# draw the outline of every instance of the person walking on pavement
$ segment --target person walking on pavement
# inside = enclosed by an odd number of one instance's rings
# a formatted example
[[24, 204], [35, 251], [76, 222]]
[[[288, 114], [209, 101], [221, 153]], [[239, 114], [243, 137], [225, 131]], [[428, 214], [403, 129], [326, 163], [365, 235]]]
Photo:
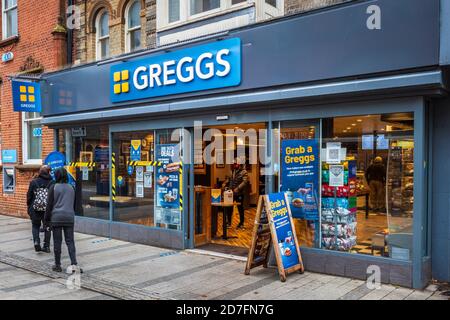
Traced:
[[372, 164], [367, 168], [365, 176], [370, 189], [370, 199], [372, 206], [372, 210], [380, 212], [385, 212], [385, 189], [384, 191], [386, 180], [386, 169], [380, 156], [377, 156], [374, 160]]
[[[244, 165], [239, 163], [239, 159], [236, 158], [232, 166], [232, 172], [231, 177], [227, 177], [222, 186], [223, 189], [228, 188], [233, 191], [234, 200], [239, 203], [238, 208], [239, 213], [240, 221], [237, 228], [243, 228], [244, 226], [245, 211], [244, 210], [244, 200], [246, 188], [248, 184], [248, 174], [244, 167]], [[227, 211], [227, 223], [228, 227], [231, 227], [233, 209]]]
[[40, 234], [41, 225], [44, 228], [44, 217], [48, 204], [48, 192], [50, 187], [53, 182], [50, 173], [50, 168], [44, 165], [40, 167], [38, 176], [31, 181], [27, 193], [27, 210], [32, 222], [32, 233], [35, 251], [38, 252], [42, 251], [50, 254], [50, 248], [51, 232], [44, 229], [44, 240], [43, 247], [41, 247]]
[[53, 271], [62, 272], [61, 263], [61, 257], [62, 237], [64, 233], [65, 242], [67, 246], [71, 262], [72, 270], [75, 270], [77, 265], [76, 252], [74, 237], [75, 203], [75, 190], [72, 185], [68, 183], [68, 175], [65, 168], [60, 168], [56, 170], [55, 175], [56, 183], [50, 187], [49, 192], [48, 206], [45, 216], [46, 228], [51, 228], [53, 233], [55, 264], [52, 269]]

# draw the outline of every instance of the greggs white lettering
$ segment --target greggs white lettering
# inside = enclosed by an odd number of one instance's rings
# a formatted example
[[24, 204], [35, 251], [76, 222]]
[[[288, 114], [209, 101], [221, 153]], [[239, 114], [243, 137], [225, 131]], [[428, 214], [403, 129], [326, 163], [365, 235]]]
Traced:
[[136, 68], [133, 74], [133, 85], [138, 90], [143, 90], [151, 88], [174, 85], [179, 82], [184, 83], [192, 82], [196, 78], [207, 80], [216, 77], [226, 77], [231, 71], [231, 65], [227, 58], [230, 53], [230, 49], [221, 49], [216, 54], [209, 52], [203, 53], [196, 58], [188, 56], [182, 58], [177, 61], [173, 60], [166, 61], [161, 64], [153, 64]]

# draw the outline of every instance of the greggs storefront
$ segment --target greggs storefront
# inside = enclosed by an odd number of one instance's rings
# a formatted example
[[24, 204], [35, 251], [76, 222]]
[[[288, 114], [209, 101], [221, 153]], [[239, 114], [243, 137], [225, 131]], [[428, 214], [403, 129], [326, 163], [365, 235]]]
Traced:
[[[56, 130], [55, 150], [63, 154], [76, 183], [78, 198], [76, 227], [79, 231], [141, 243], [178, 249], [193, 248], [245, 256], [248, 251], [259, 196], [273, 192], [287, 192], [307, 270], [366, 279], [367, 266], [376, 265], [381, 269], [382, 281], [410, 287], [423, 287], [431, 278], [431, 242], [433, 174], [430, 170], [432, 138], [429, 124], [435, 119], [431, 112], [434, 102], [445, 89], [439, 58], [439, 1], [408, 1], [402, 5], [415, 10], [397, 10], [401, 3], [381, 0], [385, 28], [374, 32], [364, 26], [367, 3], [363, 2], [304, 16], [296, 16], [231, 31], [220, 37], [157, 50], [145, 51], [45, 75], [41, 83], [44, 109], [44, 122]], [[330, 167], [334, 162], [344, 166], [343, 187], [333, 188]], [[223, 204], [229, 187], [235, 191], [232, 209]], [[436, 272], [442, 272], [437, 261]]]

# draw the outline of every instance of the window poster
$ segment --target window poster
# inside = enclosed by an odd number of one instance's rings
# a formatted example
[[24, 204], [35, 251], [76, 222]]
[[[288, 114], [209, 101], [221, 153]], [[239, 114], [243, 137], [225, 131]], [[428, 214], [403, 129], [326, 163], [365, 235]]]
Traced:
[[155, 213], [155, 222], [159, 223], [175, 225], [180, 225], [181, 221], [179, 190], [180, 182], [180, 165], [178, 161], [174, 162], [178, 154], [178, 144], [160, 144], [156, 146], [156, 160], [162, 164], [156, 167], [155, 184], [156, 188], [155, 189], [156, 204]]
[[319, 146], [317, 140], [307, 140], [303, 139], [299, 140], [283, 140], [281, 145], [282, 149], [281, 154], [281, 172], [280, 191], [285, 192], [288, 199], [293, 217], [310, 220], [319, 220], [318, 210], [319, 188]]
[[144, 170], [143, 166], [137, 166], [136, 169], [136, 181], [139, 182], [143, 182], [144, 180]]

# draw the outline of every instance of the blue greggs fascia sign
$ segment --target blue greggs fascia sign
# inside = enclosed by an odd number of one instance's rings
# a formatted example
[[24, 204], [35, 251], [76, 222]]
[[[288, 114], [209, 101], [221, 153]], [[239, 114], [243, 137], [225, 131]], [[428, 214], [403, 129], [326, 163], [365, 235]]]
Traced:
[[13, 103], [13, 107], [14, 111], [29, 112], [42, 112], [41, 98], [40, 85], [38, 82], [33, 82], [13, 80], [12, 83]]
[[241, 81], [241, 41], [238, 37], [226, 40], [219, 41], [152, 57], [137, 60], [132, 62], [115, 65], [111, 67], [110, 75], [111, 91], [111, 101], [114, 103], [198, 91], [235, 86], [239, 85]]

